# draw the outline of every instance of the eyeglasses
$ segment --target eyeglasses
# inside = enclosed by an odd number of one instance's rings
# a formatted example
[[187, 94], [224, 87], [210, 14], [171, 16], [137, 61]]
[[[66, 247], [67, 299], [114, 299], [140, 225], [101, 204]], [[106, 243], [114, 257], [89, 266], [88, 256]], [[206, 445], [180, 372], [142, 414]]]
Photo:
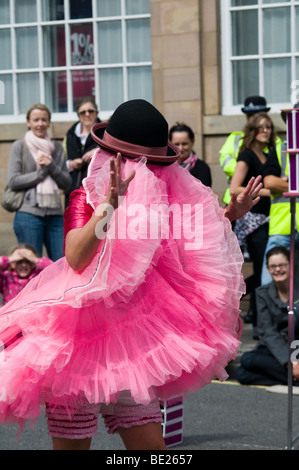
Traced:
[[272, 130], [272, 127], [270, 126], [259, 126], [258, 129], [259, 132], [262, 132], [264, 130]]
[[79, 116], [87, 114], [87, 113], [92, 114], [97, 112], [97, 110], [95, 109], [89, 109], [87, 110], [83, 110], [78, 112], [78, 114]]
[[286, 269], [288, 267], [289, 263], [283, 263], [276, 265], [274, 264], [268, 265], [268, 270], [271, 272], [275, 271], [275, 269]]

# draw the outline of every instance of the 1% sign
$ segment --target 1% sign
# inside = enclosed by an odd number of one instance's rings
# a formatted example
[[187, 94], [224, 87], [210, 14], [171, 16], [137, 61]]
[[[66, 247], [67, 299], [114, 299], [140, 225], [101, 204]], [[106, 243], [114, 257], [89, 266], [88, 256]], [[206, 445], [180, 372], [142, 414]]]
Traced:
[[76, 65], [93, 64], [94, 62], [94, 46], [90, 39], [92, 39], [90, 34], [78, 33], [76, 32], [71, 35], [72, 51], [72, 65]]

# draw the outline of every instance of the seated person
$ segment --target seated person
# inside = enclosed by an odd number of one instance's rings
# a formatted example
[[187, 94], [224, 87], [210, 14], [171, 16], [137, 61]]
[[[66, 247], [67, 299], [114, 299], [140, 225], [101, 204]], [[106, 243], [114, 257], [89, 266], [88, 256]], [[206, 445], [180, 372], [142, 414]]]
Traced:
[[[276, 246], [267, 252], [267, 266], [272, 278], [272, 282], [266, 285], [261, 286], [256, 289], [256, 298], [258, 317], [258, 326], [261, 336], [261, 338], [257, 346], [254, 350], [244, 353], [241, 358], [241, 365], [237, 371], [236, 376], [240, 383], [246, 385], [265, 385], [269, 386], [277, 384], [287, 385], [288, 381], [288, 312], [290, 280], [290, 253], [284, 246]], [[293, 385], [299, 385], [299, 363], [293, 361]], [[299, 339], [299, 308], [294, 308], [295, 316], [295, 327], [294, 340]], [[294, 289], [294, 307], [299, 298], [299, 287], [297, 282]]]

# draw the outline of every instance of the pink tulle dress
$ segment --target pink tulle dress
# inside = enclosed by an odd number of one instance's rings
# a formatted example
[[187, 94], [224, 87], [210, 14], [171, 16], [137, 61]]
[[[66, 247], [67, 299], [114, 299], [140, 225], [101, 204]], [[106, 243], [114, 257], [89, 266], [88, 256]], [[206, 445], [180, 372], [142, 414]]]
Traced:
[[[86, 409], [115, 402], [122, 391], [128, 390], [137, 404], [148, 404], [157, 393], [162, 400], [200, 388], [217, 378], [224, 381], [227, 377], [225, 368], [238, 352], [241, 329], [239, 302], [245, 288], [241, 271], [243, 259], [230, 223], [219, 206], [216, 195], [176, 163], [166, 167], [147, 164], [144, 157], [137, 161], [123, 160], [122, 171], [125, 177], [135, 168], [136, 175], [112, 217], [107, 234], [102, 240], [93, 261], [81, 272], [72, 271], [64, 257], [51, 265], [28, 284], [18, 296], [0, 309], [0, 341], [6, 345], [22, 330], [22, 336], [0, 351], [0, 423], [16, 422], [23, 426], [26, 421], [37, 419], [44, 404], [55, 407], [60, 405]], [[84, 225], [104, 199], [107, 192], [109, 177], [109, 152], [98, 149], [92, 159], [82, 188], [74, 192], [65, 215], [65, 231]]]

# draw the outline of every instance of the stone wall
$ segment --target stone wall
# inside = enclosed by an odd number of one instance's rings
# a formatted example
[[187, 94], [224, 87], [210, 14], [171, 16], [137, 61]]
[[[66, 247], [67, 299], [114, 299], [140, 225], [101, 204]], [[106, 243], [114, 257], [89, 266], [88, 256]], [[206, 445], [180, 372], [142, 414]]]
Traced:
[[195, 0], [159, 0], [151, 0], [152, 28], [153, 94], [155, 104], [165, 116], [171, 126], [177, 121], [184, 121], [192, 127], [196, 136], [196, 149], [201, 155], [202, 143], [202, 123], [203, 105], [201, 83], [201, 54], [199, 38], [200, 32], [200, 19], [199, 2]]
[[[209, 164], [212, 172], [213, 189], [219, 197], [220, 201], [226, 188], [226, 178], [219, 165], [219, 151], [228, 135], [233, 131], [241, 131], [245, 123], [245, 115], [221, 116], [222, 90], [220, 27], [220, 0], [186, 0], [182, 2], [178, 0], [151, 0], [152, 28], [152, 46], [154, 102], [165, 116], [171, 126], [178, 120], [184, 121], [194, 130], [196, 138], [195, 149], [199, 156]], [[271, 115], [279, 134], [284, 138], [285, 126], [279, 115]]]

